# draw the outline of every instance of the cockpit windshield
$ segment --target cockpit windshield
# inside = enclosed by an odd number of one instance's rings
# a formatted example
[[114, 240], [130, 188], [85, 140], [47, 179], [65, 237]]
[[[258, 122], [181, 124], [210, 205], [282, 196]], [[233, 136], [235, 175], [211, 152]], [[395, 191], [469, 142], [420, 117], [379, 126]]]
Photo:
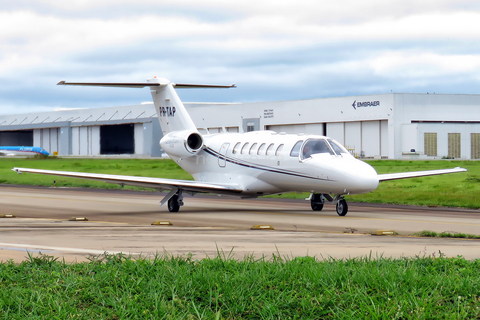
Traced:
[[336, 142], [331, 139], [328, 139], [328, 141], [331, 146], [337, 155], [346, 154], [350, 153], [344, 148]]
[[312, 154], [319, 154], [324, 153], [332, 155], [336, 155], [333, 151], [328, 145], [325, 139], [309, 139], [303, 146], [301, 154], [303, 159], [309, 158]]

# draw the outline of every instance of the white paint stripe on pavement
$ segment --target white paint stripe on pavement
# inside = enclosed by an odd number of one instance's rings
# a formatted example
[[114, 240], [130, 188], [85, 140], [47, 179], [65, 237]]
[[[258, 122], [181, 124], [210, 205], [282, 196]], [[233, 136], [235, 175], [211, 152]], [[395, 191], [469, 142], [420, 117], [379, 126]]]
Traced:
[[[20, 248], [22, 248], [26, 250], [31, 249], [37, 251], [46, 250], [50, 250], [62, 252], [73, 252], [77, 253], [98, 254], [115, 254], [126, 253], [121, 251], [99, 250], [92, 249], [74, 248], [62, 247], [58, 247], [38, 245], [19, 244], [9, 243], [0, 243], [0, 246], [7, 248], [11, 248], [13, 250]], [[138, 253], [133, 253], [129, 252], [128, 254], [136, 254]]]

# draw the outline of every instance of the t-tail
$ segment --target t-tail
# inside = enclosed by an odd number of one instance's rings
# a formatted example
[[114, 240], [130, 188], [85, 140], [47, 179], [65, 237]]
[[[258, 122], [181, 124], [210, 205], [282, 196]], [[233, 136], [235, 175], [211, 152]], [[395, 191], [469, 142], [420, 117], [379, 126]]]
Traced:
[[175, 131], [187, 131], [196, 132], [197, 130], [195, 125], [177, 94], [174, 88], [232, 88], [236, 85], [213, 85], [191, 84], [179, 84], [173, 83], [166, 79], [160, 78], [152, 78], [143, 83], [108, 83], [72, 82], [60, 81], [57, 85], [88, 86], [119, 87], [130, 88], [137, 88], [150, 87], [153, 100], [164, 136]]

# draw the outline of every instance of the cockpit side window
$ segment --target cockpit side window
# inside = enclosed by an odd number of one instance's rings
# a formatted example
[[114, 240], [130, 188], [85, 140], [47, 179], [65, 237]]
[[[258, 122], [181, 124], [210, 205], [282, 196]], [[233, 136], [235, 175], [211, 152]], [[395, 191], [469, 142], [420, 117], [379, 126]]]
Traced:
[[343, 153], [346, 154], [348, 154], [348, 151], [343, 148], [337, 143], [331, 139], [328, 139], [328, 141], [331, 146], [335, 152], [335, 153], [339, 155]]
[[300, 153], [300, 149], [303, 142], [303, 140], [301, 140], [297, 142], [292, 149], [290, 153], [290, 156], [293, 157], [298, 157]]
[[331, 155], [335, 154], [328, 145], [326, 141], [323, 139], [310, 139], [309, 141], [308, 139], [302, 150], [302, 157], [303, 159], [308, 158], [312, 155], [315, 154], [326, 153]]

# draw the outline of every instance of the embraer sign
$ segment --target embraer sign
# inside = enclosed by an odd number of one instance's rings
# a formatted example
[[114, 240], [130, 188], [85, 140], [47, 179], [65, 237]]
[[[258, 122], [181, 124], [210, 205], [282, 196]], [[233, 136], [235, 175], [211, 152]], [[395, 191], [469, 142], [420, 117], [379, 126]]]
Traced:
[[356, 99], [351, 106], [356, 110], [357, 108], [364, 107], [375, 107], [380, 105], [380, 101], [374, 101], [360, 102], [356, 102]]

